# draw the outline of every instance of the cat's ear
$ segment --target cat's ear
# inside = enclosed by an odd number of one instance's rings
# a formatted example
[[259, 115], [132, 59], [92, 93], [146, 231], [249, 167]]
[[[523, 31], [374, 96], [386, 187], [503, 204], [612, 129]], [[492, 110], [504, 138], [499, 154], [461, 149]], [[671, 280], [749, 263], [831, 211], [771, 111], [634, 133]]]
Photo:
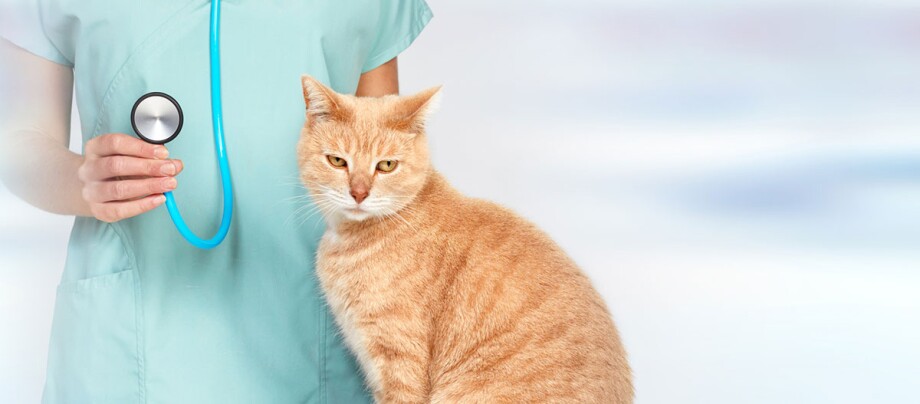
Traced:
[[310, 125], [332, 120], [343, 121], [349, 119], [350, 115], [344, 101], [340, 95], [309, 75], [303, 75], [301, 78], [306, 109], [307, 120]]
[[396, 130], [416, 134], [424, 132], [426, 122], [431, 113], [435, 111], [439, 105], [441, 94], [441, 86], [437, 86], [422, 91], [413, 95], [404, 97], [399, 97], [395, 103], [391, 111], [388, 126]]

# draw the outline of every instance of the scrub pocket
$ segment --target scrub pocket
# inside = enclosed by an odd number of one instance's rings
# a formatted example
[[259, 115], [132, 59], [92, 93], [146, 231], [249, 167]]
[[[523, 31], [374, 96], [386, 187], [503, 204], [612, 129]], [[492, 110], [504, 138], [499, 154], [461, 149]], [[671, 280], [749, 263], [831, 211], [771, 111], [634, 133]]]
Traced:
[[78, 218], [73, 230], [63, 279], [57, 290], [48, 359], [47, 376], [42, 403], [144, 403], [144, 381], [142, 313], [140, 309], [140, 277], [115, 228], [111, 225], [86, 218]]
[[137, 271], [133, 269], [87, 279], [65, 283], [58, 286], [49, 354], [49, 366], [43, 399], [43, 403], [143, 403], [143, 382], [139, 340], [137, 301], [138, 278]]

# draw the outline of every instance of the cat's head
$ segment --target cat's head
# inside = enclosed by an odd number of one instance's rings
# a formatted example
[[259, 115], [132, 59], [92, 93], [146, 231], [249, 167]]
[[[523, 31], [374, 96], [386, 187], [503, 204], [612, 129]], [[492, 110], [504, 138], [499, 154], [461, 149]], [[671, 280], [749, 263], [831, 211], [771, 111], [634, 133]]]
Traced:
[[440, 87], [432, 88], [410, 96], [358, 97], [336, 93], [312, 77], [303, 76], [302, 81], [306, 110], [306, 120], [298, 146], [298, 154], [301, 178], [317, 206], [326, 217], [338, 220], [359, 221], [374, 217], [384, 217], [394, 214], [410, 203], [423, 187], [431, 170], [425, 130], [425, 120], [439, 99]]

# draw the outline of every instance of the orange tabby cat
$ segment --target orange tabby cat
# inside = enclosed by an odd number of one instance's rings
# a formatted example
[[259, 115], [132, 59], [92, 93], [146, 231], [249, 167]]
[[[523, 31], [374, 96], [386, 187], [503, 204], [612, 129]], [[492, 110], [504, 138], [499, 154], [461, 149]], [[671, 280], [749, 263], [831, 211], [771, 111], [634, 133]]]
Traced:
[[548, 402], [595, 403], [632, 403], [633, 394], [630, 372], [624, 351], [605, 303], [570, 258], [543, 232], [505, 208], [486, 201], [465, 197], [452, 188], [430, 164], [424, 122], [440, 91], [436, 87], [408, 97], [359, 98], [336, 93], [306, 75], [302, 81], [308, 116], [297, 148], [302, 178], [328, 225], [318, 252], [317, 274], [347, 345], [355, 353], [377, 403], [521, 403]]

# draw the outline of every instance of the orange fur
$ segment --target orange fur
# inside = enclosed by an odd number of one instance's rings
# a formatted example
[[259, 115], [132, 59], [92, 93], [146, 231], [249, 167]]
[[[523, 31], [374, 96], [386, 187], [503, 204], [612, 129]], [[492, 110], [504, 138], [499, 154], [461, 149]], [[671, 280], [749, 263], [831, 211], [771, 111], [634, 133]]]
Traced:
[[[532, 402], [631, 403], [633, 399], [630, 370], [619, 337], [603, 300], [571, 259], [543, 232], [514, 213], [491, 202], [464, 197], [430, 166], [424, 123], [439, 89], [431, 89], [410, 97], [357, 98], [336, 93], [306, 75], [303, 82], [308, 117], [297, 148], [302, 180], [329, 223], [317, 256], [317, 275], [346, 342], [356, 356], [378, 403], [528, 403]], [[359, 204], [350, 194], [355, 183], [369, 188], [369, 195]], [[387, 174], [374, 169], [379, 160], [397, 160], [397, 169]], [[347, 167], [334, 167], [326, 157], [330, 154], [347, 160]]]

